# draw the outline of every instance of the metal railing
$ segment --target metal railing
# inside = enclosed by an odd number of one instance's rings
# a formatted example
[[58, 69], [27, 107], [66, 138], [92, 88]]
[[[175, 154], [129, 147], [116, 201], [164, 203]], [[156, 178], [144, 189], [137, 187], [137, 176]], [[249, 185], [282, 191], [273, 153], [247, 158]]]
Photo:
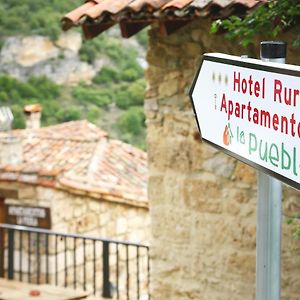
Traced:
[[0, 224], [0, 276], [21, 281], [39, 284], [45, 283], [67, 287], [78, 288], [90, 291], [95, 295], [105, 298], [124, 299], [128, 300], [135, 299], [150, 299], [149, 284], [150, 279], [149, 246], [133, 243], [74, 234], [65, 234], [48, 230], [4, 224]]

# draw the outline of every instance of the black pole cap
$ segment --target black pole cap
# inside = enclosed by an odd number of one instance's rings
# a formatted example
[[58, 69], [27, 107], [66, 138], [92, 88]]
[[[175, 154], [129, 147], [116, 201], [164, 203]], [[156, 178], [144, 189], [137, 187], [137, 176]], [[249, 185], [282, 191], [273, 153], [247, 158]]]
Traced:
[[264, 41], [262, 42], [261, 43], [261, 47], [260, 52], [261, 58], [271, 59], [282, 58], [286, 58], [286, 55], [287, 43], [282, 41]]

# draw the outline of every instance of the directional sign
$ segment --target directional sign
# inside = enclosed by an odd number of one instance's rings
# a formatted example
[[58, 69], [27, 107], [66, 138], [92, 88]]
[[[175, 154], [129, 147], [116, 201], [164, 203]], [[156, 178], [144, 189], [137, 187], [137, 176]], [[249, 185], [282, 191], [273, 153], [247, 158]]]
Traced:
[[222, 151], [246, 163], [275, 177], [299, 190], [300, 186], [300, 66], [265, 62], [259, 60], [214, 53], [204, 55], [202, 64], [193, 83], [190, 93], [199, 129], [204, 140]]
[[51, 213], [50, 208], [33, 206], [21, 205], [7, 204], [9, 205], [5, 205], [5, 218], [6, 223], [16, 225], [20, 225], [25, 226], [42, 228], [49, 229], [51, 228]]

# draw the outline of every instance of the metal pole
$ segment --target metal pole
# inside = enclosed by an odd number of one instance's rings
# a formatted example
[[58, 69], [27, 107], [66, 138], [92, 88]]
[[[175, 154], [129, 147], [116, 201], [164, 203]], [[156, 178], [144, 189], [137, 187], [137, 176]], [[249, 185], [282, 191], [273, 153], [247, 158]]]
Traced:
[[[256, 254], [257, 258], [256, 263], [256, 300], [280, 300], [281, 263], [281, 219], [282, 187], [281, 182], [262, 172], [258, 172], [258, 191], [257, 214]], [[265, 61], [285, 63], [286, 53], [286, 43], [282, 42], [261, 42], [261, 59]]]
[[102, 255], [103, 271], [103, 286], [102, 297], [105, 298], [113, 298], [112, 295], [111, 285], [110, 282], [109, 255], [109, 243], [107, 242], [103, 242], [103, 251]]
[[8, 232], [8, 279], [14, 279], [14, 245], [15, 247], [14, 240], [14, 232], [16, 232], [12, 229], [9, 229]]

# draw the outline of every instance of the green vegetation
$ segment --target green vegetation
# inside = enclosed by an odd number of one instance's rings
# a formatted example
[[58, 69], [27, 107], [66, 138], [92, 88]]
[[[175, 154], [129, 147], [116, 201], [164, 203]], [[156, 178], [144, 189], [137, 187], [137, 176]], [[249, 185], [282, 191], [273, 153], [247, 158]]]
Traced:
[[99, 74], [95, 79], [95, 83], [101, 83], [101, 76], [102, 74], [106, 76], [105, 80], [109, 79], [110, 75], [113, 81], [134, 81], [143, 76], [143, 70], [137, 61], [137, 57], [138, 53], [134, 48], [124, 47], [122, 40], [110, 36], [106, 34], [101, 34], [100, 36], [92, 40], [84, 41], [79, 53], [81, 60], [91, 63], [94, 62], [97, 57], [107, 57], [112, 63], [112, 68], [105, 68], [105, 73]]
[[132, 107], [126, 111], [119, 119], [117, 125], [119, 130], [123, 133], [136, 135], [140, 134], [143, 130], [143, 126], [145, 119], [143, 111], [141, 107]]
[[[14, 116], [13, 128], [25, 128], [25, 120], [23, 112], [23, 107], [28, 104], [39, 103], [43, 106], [42, 121], [43, 126], [74, 120], [85, 119], [104, 127], [104, 128], [115, 132], [111, 132], [112, 136], [145, 149], [145, 129], [143, 107], [142, 108], [144, 88], [145, 84], [143, 78], [131, 83], [126, 83], [122, 82], [118, 84], [112, 83], [109, 81], [105, 82], [101, 85], [87, 85], [83, 84], [73, 87], [60, 86], [45, 77], [32, 77], [26, 82], [22, 82], [6, 75], [0, 75], [0, 106], [11, 106]], [[116, 116], [116, 124], [109, 128], [101, 122], [101, 117], [108, 113], [110, 105], [119, 107], [119, 118]], [[123, 98], [119, 97], [123, 94]]]
[[32, 77], [26, 82], [19, 81], [6, 75], [0, 75], [0, 101], [1, 105], [11, 106], [14, 116], [14, 128], [24, 128], [25, 123], [23, 113], [23, 108], [26, 104], [39, 103], [43, 106], [44, 110], [42, 122], [45, 125], [57, 123], [72, 120], [79, 119], [81, 115], [78, 109], [72, 106], [67, 108], [60, 105], [57, 99], [59, 99], [62, 93], [62, 88], [45, 77]]
[[[98, 108], [102, 108], [101, 117], [110, 105], [115, 105], [121, 112], [120, 117], [116, 119], [116, 123], [109, 128], [114, 136], [135, 145], [145, 149], [145, 128], [143, 110], [144, 93], [146, 84], [143, 75], [144, 71], [138, 63], [137, 58], [138, 53], [134, 48], [124, 47], [121, 39], [117, 39], [106, 34], [103, 34], [98, 37], [90, 41], [85, 41], [80, 51], [80, 56], [82, 60], [92, 63], [100, 56], [105, 57], [112, 62], [109, 66], [104, 66], [94, 78], [92, 86], [80, 85], [73, 90], [72, 94], [79, 105], [93, 104]], [[87, 115], [88, 119], [94, 121], [99, 113], [95, 111]], [[146, 36], [146, 32], [142, 31], [139, 36], [139, 40], [143, 41]], [[143, 44], [146, 44], [144, 40]]]
[[[14, 118], [13, 128], [24, 128], [25, 124], [23, 113], [23, 108], [25, 104], [39, 103], [43, 106], [42, 125], [44, 126], [72, 120], [87, 119], [107, 130], [114, 137], [139, 146], [145, 149], [145, 132], [144, 117], [142, 109], [145, 85], [143, 77], [144, 73], [142, 68], [137, 61], [138, 53], [134, 47], [127, 47], [122, 39], [104, 33], [92, 40], [84, 41], [79, 53], [81, 60], [92, 63], [99, 58], [106, 58], [108, 63], [95, 76], [91, 85], [82, 83], [75, 87], [61, 86], [44, 77], [32, 77], [26, 82], [19, 81], [4, 74], [0, 75], [0, 105], [8, 105], [12, 107]], [[0, 29], [1, 33], [0, 42], [0, 48], [6, 37], [35, 34], [48, 36], [55, 41], [61, 32], [60, 19], [65, 13], [83, 4], [82, 0], [49, 0], [46, 5], [44, 0], [1, 0], [0, 5]], [[137, 36], [137, 40], [141, 47], [147, 47], [147, 33], [144, 29]]]
[[100, 90], [93, 86], [78, 85], [80, 86], [75, 87], [72, 92], [73, 97], [77, 100], [78, 103], [83, 104], [83, 105], [88, 103], [93, 104], [99, 107], [104, 108], [108, 106], [113, 101], [112, 96], [112, 91], [109, 89]]
[[120, 87], [117, 91], [115, 97], [116, 104], [119, 108], [123, 109], [127, 109], [132, 106], [139, 106], [143, 105], [144, 94], [145, 86], [145, 81], [144, 79], [140, 79], [130, 84], [126, 84]]
[[115, 83], [119, 82], [120, 78], [119, 79], [119, 74], [117, 69], [113, 67], [104, 66], [98, 74], [93, 78], [93, 82], [96, 84], [106, 84]]
[[140, 107], [131, 107], [125, 112], [124, 112], [118, 120], [116, 125], [118, 132], [120, 132], [122, 136], [124, 141], [131, 143], [141, 148], [145, 147], [144, 141], [145, 131], [145, 118], [143, 110], [143, 108], [139, 106]]
[[[61, 17], [67, 12], [83, 4], [84, 0], [47, 0], [49, 1], [41, 0], [1, 0], [0, 5], [0, 25], [1, 39], [9, 36], [18, 35], [28, 35], [37, 34], [51, 37], [55, 41], [61, 32], [60, 23]], [[97, 54], [94, 51], [94, 43], [101, 47], [100, 44], [102, 39], [97, 39], [87, 42], [83, 51], [82, 54], [88, 62]], [[147, 35], [146, 30], [142, 30], [137, 36], [138, 42], [145, 47], [147, 46]], [[105, 45], [104, 48], [110, 48], [111, 55], [118, 53], [118, 50], [113, 43]]]
[[51, 37], [52, 39], [56, 39], [61, 32], [60, 24], [60, 20], [63, 14], [82, 4], [82, 0], [49, 0], [45, 2], [44, 0], [2, 0], [0, 3], [0, 30], [2, 38], [14, 35], [26, 35], [37, 34]]
[[148, 32], [146, 28], [142, 30], [138, 33], [137, 33], [136, 37], [139, 43], [145, 48], [148, 46]]
[[[297, 26], [299, 33], [300, 7], [299, 0], [270, 0], [267, 5], [258, 8], [244, 18], [233, 16], [227, 19], [217, 21], [212, 24], [212, 32], [216, 32], [220, 29], [225, 29], [227, 32], [227, 37], [240, 40], [241, 44], [245, 46], [245, 47], [254, 42], [254, 35], [260, 34], [266, 38], [274, 38], [281, 32], [285, 31], [293, 26]], [[300, 45], [300, 33], [294, 42], [294, 45]]]

